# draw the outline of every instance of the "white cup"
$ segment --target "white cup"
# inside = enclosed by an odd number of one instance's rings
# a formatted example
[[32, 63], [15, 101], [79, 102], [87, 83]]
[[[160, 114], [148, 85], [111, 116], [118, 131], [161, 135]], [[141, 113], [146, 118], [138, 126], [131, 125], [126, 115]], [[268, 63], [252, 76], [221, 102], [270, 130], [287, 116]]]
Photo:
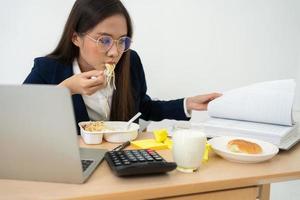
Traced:
[[173, 158], [177, 165], [177, 170], [184, 172], [194, 172], [200, 167], [205, 149], [206, 141], [206, 137], [204, 133], [199, 130], [189, 129], [181, 129], [175, 131], [172, 140], [173, 138], [173, 145], [172, 150], [173, 154]]

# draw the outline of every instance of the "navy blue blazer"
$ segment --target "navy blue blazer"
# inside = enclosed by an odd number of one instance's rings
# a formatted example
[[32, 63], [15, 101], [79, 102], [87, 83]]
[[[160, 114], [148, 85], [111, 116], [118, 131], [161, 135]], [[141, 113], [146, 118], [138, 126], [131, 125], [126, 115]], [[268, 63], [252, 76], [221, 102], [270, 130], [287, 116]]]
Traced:
[[[172, 100], [168, 101], [152, 100], [146, 93], [147, 89], [145, 77], [143, 67], [140, 59], [138, 55], [135, 51], [131, 50], [130, 53], [130, 66], [131, 80], [133, 88], [136, 110], [141, 112], [142, 114], [141, 118], [145, 120], [159, 121], [165, 119], [188, 120], [185, 114], [183, 104], [183, 99]], [[34, 60], [34, 65], [30, 73], [25, 80], [23, 84], [51, 84], [56, 85], [60, 83], [73, 75], [73, 65], [64, 65], [60, 63], [56, 60], [51, 58], [45, 57], [39, 57]], [[72, 96], [73, 106], [76, 120], [76, 124], [81, 121], [90, 121], [82, 96], [78, 94]]]

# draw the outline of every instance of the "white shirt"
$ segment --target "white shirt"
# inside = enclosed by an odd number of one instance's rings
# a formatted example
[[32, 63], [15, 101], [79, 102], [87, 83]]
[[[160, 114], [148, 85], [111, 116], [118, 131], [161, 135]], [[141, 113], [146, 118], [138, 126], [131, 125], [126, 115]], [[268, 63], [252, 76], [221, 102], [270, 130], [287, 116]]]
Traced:
[[188, 112], [186, 105], [186, 102], [187, 98], [184, 98], [183, 104], [184, 110], [186, 117], [189, 117], [190, 118], [192, 114], [192, 112]]
[[[88, 96], [89, 95], [82, 95], [87, 111], [90, 120], [97, 121], [108, 121], [110, 117], [110, 111], [112, 99], [113, 89], [110, 83], [106, 88], [97, 91], [93, 94]], [[78, 74], [82, 73], [78, 64], [78, 61], [75, 59], [73, 63], [73, 70], [74, 74]]]

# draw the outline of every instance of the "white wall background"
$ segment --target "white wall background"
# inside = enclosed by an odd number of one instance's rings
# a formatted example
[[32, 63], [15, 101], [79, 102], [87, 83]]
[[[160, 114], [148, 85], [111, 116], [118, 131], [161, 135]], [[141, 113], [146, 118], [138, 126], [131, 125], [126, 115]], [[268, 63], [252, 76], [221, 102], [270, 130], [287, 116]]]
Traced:
[[[289, 78], [295, 78], [298, 85], [295, 103], [295, 109], [300, 111], [300, 0], [162, 0], [158, 1], [146, 0], [123, 0], [133, 19], [135, 29], [133, 48], [139, 52], [144, 65], [150, 96], [162, 99], [170, 99], [214, 91], [222, 91], [261, 81]], [[32, 66], [34, 57], [45, 55], [53, 49], [58, 41], [68, 14], [75, 0], [26, 0], [14, 0], [8, 1], [0, 0], [1, 5], [0, 10], [0, 56], [1, 60], [0, 73], [0, 83], [22, 83]], [[296, 181], [286, 184], [273, 184], [272, 199], [296, 199], [299, 195], [300, 181]], [[193, 114], [194, 121], [201, 117], [201, 112]]]
[[[148, 79], [149, 93], [156, 97], [171, 98], [196, 94], [200, 92], [221, 91], [260, 81], [288, 78], [298, 79], [298, 86], [300, 77], [295, 74], [300, 67], [300, 13], [300, 1], [279, 0], [275, 1], [249, 0], [218, 0], [208, 1], [191, 0], [187, 1], [175, 0], [171, 1], [165, 0], [157, 4], [150, 1], [126, 1], [126, 5], [130, 11], [135, 23], [135, 48], [141, 54]], [[296, 102], [296, 108], [299, 108], [300, 98]]]

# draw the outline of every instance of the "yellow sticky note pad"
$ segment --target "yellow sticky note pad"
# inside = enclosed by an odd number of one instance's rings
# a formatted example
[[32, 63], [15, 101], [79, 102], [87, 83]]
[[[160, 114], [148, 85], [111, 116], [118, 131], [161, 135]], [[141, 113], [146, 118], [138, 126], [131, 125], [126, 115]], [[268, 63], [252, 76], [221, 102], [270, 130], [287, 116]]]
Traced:
[[212, 149], [211, 145], [208, 143], [206, 143], [205, 148], [205, 149], [202, 162], [207, 162], [208, 161], [208, 157], [209, 153]]
[[143, 140], [140, 140], [132, 141], [131, 144], [132, 145], [135, 147], [143, 149], [148, 149], [157, 150], [168, 149], [168, 145], [163, 143], [157, 142], [155, 141], [157, 140], [151, 139], [147, 139]]
[[167, 139], [168, 133], [166, 129], [161, 129], [159, 130], [154, 130], [153, 133], [156, 141], [159, 142], [163, 142]]

